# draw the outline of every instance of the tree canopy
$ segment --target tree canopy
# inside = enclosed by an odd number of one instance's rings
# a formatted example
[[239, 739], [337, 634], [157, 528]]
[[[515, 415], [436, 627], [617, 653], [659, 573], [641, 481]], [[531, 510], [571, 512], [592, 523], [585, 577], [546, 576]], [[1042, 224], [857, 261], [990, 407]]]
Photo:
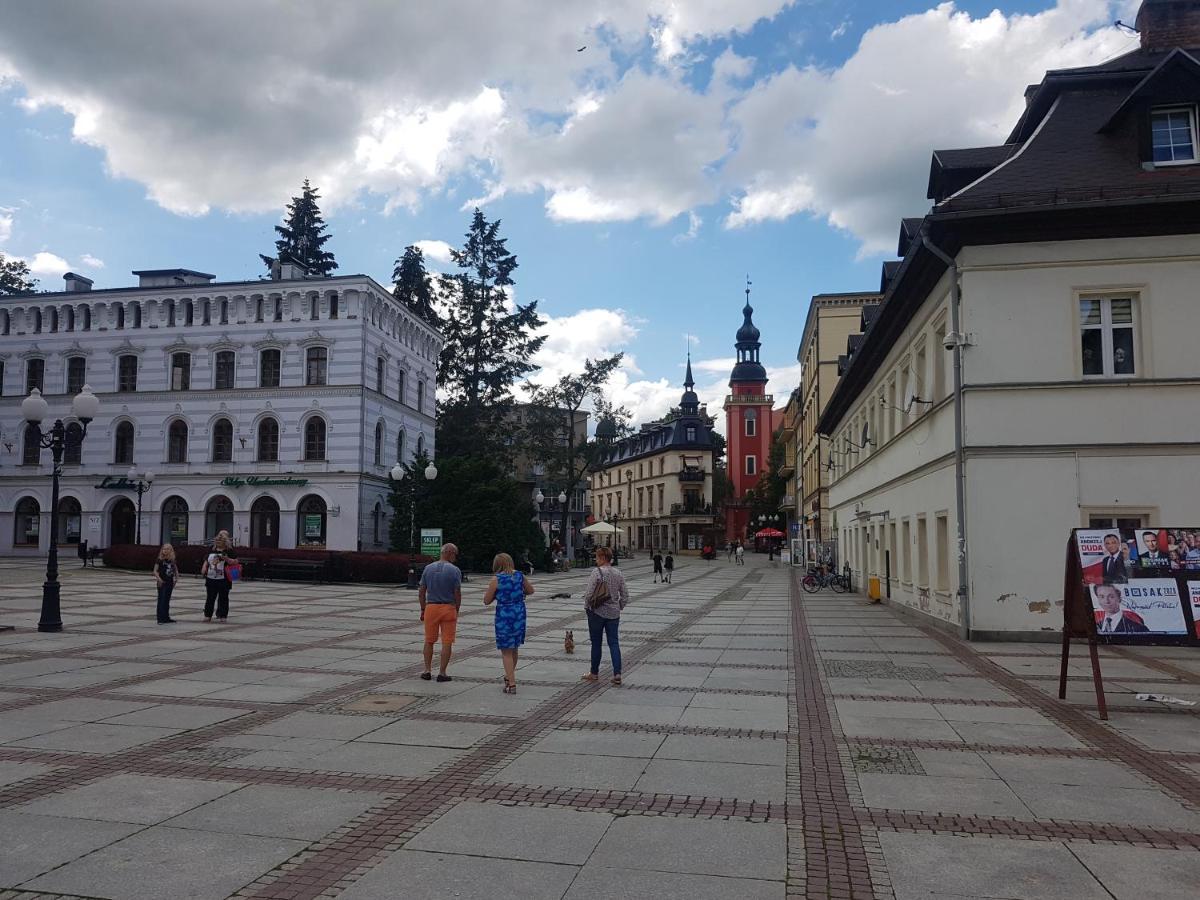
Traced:
[[34, 293], [37, 285], [37, 280], [32, 278], [28, 266], [23, 260], [7, 258], [0, 252], [0, 296], [14, 296]]
[[432, 280], [426, 270], [423, 253], [420, 248], [414, 245], [410, 245], [405, 248], [403, 255], [396, 260], [393, 276], [394, 285], [393, 294], [398, 301], [408, 309], [434, 327], [440, 326], [439, 318], [433, 307], [433, 287]]
[[328, 276], [338, 267], [333, 253], [322, 249], [331, 236], [324, 233], [327, 227], [317, 202], [321, 197], [306, 178], [303, 182], [301, 196], [293, 197], [286, 209], [286, 221], [284, 225], [277, 225], [274, 230], [279, 236], [275, 243], [276, 249], [275, 257], [259, 255], [270, 272], [277, 258], [280, 263], [290, 261], [304, 266], [310, 274]]

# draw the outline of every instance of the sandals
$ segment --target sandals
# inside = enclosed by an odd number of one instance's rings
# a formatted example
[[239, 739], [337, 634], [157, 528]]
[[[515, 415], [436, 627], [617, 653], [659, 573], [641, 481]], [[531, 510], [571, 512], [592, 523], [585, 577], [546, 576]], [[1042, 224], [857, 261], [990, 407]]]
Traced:
[[506, 694], [515, 694], [517, 691], [517, 684], [509, 682], [506, 677], [504, 680], [504, 685], [502, 692]]
[[582, 676], [581, 680], [587, 682], [599, 682], [599, 676], [594, 674], [589, 673]]

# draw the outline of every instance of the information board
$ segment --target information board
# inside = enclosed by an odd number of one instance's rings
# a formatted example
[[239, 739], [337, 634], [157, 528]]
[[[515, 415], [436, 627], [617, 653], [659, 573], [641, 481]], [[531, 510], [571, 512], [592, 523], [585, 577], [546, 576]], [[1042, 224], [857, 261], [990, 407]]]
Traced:
[[422, 556], [423, 555], [437, 558], [440, 554], [443, 541], [443, 530], [440, 528], [422, 528], [420, 532], [420, 548]]

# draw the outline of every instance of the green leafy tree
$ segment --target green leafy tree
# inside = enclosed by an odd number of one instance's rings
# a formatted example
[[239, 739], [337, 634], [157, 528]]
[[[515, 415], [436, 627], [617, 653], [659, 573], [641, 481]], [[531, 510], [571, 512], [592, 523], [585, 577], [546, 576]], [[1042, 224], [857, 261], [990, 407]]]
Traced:
[[[413, 460], [405, 479], [393, 484], [392, 503], [396, 512], [392, 525], [392, 548], [401, 552], [412, 550], [409, 535], [410, 510], [415, 510], [415, 528], [438, 527], [443, 530], [443, 540], [457, 544], [460, 550], [459, 565], [471, 571], [490, 572], [493, 558], [499, 552], [507, 552], [518, 562], [525, 556], [538, 568], [548, 567], [548, 555], [543, 534], [536, 520], [535, 506], [497, 459], [478, 456], [441, 456], [438, 463], [438, 478], [427, 482], [422, 474], [429, 461], [422, 459]], [[410, 485], [409, 480], [415, 473], [416, 481]]]
[[546, 340], [537, 333], [544, 320], [538, 315], [536, 301], [525, 306], [510, 302], [505, 290], [514, 284], [512, 275], [518, 264], [516, 256], [508, 251], [505, 240], [499, 236], [500, 221], [488, 222], [480, 210], [476, 209], [462, 249], [451, 252], [459, 271], [441, 276], [440, 285], [447, 309], [441, 326], [445, 341], [440, 357], [438, 383], [446, 398], [440, 410], [438, 440], [444, 454], [489, 453], [509, 456], [503, 425], [513, 405], [512, 391], [514, 384], [537, 368], [530, 360]]
[[0, 252], [0, 296], [16, 296], [34, 293], [37, 285], [37, 280], [32, 278], [28, 266], [23, 260], [7, 258]]
[[394, 285], [393, 294], [404, 306], [436, 328], [439, 324], [439, 318], [433, 307], [433, 289], [432, 280], [426, 270], [423, 253], [419, 247], [411, 245], [406, 247], [402, 256], [396, 260], [393, 276]]
[[328, 276], [338, 267], [333, 253], [322, 249], [331, 236], [324, 233], [327, 227], [323, 219], [317, 202], [320, 198], [317, 189], [310, 186], [309, 179], [304, 179], [301, 196], [293, 197], [287, 208], [286, 224], [275, 226], [275, 231], [279, 236], [276, 242], [276, 257], [259, 255], [270, 272], [276, 260], [281, 262], [290, 261], [304, 266], [310, 274]]
[[[567, 374], [551, 385], [534, 387], [530, 392], [530, 406], [526, 427], [526, 451], [536, 460], [544, 465], [547, 477], [560, 486], [570, 496], [599, 461], [604, 448], [593, 438], [589, 441], [585, 430], [581, 435], [575, 423], [585, 403], [589, 402], [607, 416], [617, 421], [628, 417], [624, 410], [614, 410], [605, 398], [604, 387], [623, 359], [623, 353], [598, 360], [585, 359], [583, 372]], [[569, 532], [569, 502], [562, 507], [559, 534], [565, 537]]]

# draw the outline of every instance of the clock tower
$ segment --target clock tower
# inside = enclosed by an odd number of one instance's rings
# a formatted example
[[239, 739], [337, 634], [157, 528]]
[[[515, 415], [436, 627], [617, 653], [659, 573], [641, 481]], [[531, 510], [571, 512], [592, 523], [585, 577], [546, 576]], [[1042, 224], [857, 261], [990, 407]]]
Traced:
[[749, 537], [750, 510], [745, 494], [756, 486], [767, 464], [772, 434], [772, 413], [773, 399], [767, 392], [767, 374], [759, 359], [761, 345], [759, 329], [752, 323], [753, 309], [750, 303], [750, 288], [748, 282], [742, 324], [736, 334], [736, 363], [729, 378], [730, 392], [725, 401], [728, 475], [732, 486], [732, 498], [726, 502], [725, 535], [727, 540], [745, 539]]

